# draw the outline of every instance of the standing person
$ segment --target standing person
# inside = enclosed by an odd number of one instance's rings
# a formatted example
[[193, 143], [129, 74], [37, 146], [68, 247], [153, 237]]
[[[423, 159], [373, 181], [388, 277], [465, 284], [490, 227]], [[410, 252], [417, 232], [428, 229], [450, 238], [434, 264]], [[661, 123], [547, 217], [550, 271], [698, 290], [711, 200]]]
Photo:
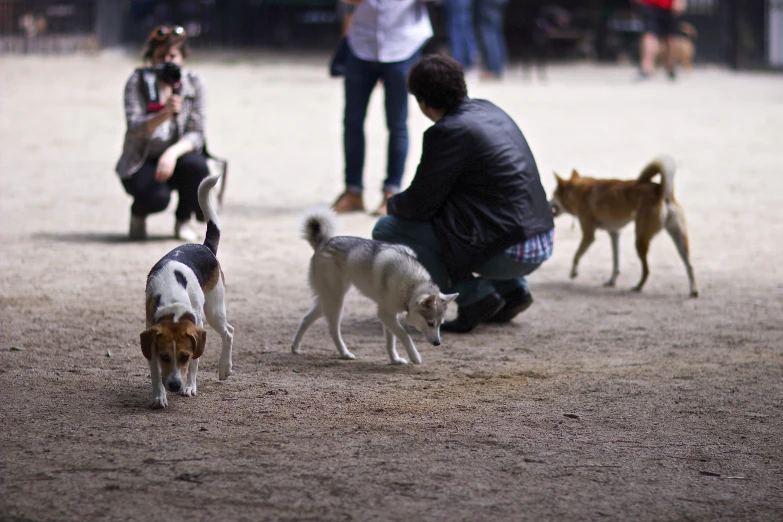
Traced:
[[443, 331], [468, 332], [481, 322], [508, 322], [534, 302], [525, 278], [550, 257], [553, 249], [554, 226], [552, 212], [540, 180], [535, 160], [521, 131], [507, 114], [489, 101], [468, 98], [463, 71], [457, 62], [446, 56], [427, 56], [414, 66], [409, 75], [408, 86], [423, 113], [435, 123], [424, 134], [422, 155], [416, 174], [408, 189], [389, 199], [387, 216], [380, 219], [373, 230], [373, 239], [409, 245], [443, 292], [459, 293], [457, 318], [442, 325]]
[[474, 31], [473, 0], [444, 0], [444, 8], [445, 22], [452, 57], [461, 64], [466, 74], [474, 68], [479, 58], [479, 54]]
[[654, 71], [661, 41], [665, 40], [667, 44], [666, 51], [666, 61], [665, 66], [669, 76], [672, 80], [676, 79], [676, 39], [679, 31], [678, 22], [679, 15], [684, 12], [686, 5], [686, 0], [638, 0], [644, 28], [641, 40], [640, 65], [639, 79], [644, 80], [649, 78]]
[[484, 63], [486, 70], [482, 76], [487, 79], [499, 79], [503, 76], [507, 59], [507, 54], [504, 30], [504, 18], [508, 0], [477, 0], [477, 25], [484, 53]]
[[408, 112], [408, 94], [405, 83], [409, 68], [419, 56], [421, 48], [433, 34], [426, 6], [419, 0], [341, 0], [354, 6], [353, 20], [347, 36], [349, 50], [346, 62], [345, 80], [344, 143], [345, 171], [345, 190], [331, 206], [338, 213], [364, 210], [363, 191], [363, 175], [365, 156], [365, 144], [364, 123], [371, 94], [378, 81], [382, 81], [384, 87], [386, 122], [389, 133], [387, 160], [387, 174], [382, 189], [383, 199], [374, 214], [385, 215], [387, 198], [399, 191], [408, 150], [407, 116]]
[[[205, 90], [202, 78], [192, 71], [180, 71], [189, 53], [186, 31], [181, 27], [158, 26], [148, 37], [143, 54], [144, 61], [156, 68], [141, 68], [134, 71], [125, 85], [125, 110], [127, 126], [122, 154], [116, 167], [126, 192], [134, 198], [131, 208], [130, 237], [134, 239], [146, 239], [146, 216], [165, 210], [169, 203], [172, 191], [176, 190], [179, 196], [174, 233], [176, 238], [190, 242], [197, 240], [197, 235], [189, 223], [194, 212], [199, 222], [204, 220], [198, 203], [197, 192], [199, 184], [209, 173], [205, 156], [201, 154], [204, 146], [204, 104]], [[175, 71], [173, 78], [161, 71]], [[181, 77], [176, 81], [177, 72]]]

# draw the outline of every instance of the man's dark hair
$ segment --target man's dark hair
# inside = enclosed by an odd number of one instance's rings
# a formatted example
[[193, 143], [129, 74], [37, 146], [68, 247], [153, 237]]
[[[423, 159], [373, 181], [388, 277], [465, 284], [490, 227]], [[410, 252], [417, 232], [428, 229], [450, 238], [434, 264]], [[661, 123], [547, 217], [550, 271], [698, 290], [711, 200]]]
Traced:
[[449, 111], [461, 104], [468, 94], [462, 66], [455, 59], [442, 55], [430, 55], [424, 57], [411, 68], [408, 78], [408, 90], [417, 100], [434, 109]]

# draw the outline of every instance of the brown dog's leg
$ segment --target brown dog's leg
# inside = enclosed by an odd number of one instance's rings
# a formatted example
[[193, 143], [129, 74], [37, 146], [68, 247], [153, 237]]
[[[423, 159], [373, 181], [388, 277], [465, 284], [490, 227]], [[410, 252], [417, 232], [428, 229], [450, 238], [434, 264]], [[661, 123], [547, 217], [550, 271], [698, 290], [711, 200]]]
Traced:
[[636, 249], [642, 265], [642, 275], [640, 281], [632, 290], [636, 292], [641, 291], [649, 275], [649, 270], [647, 258], [650, 243], [653, 238], [662, 228], [662, 224], [660, 220], [661, 210], [660, 204], [653, 207], [639, 208], [635, 226], [636, 238]]
[[595, 225], [592, 221], [580, 220], [583, 235], [582, 240], [574, 256], [570, 278], [574, 280], [578, 275], [577, 267], [580, 259], [588, 249], [595, 239]]
[[680, 206], [672, 201], [669, 206], [669, 211], [666, 222], [665, 227], [672, 239], [685, 266], [690, 286], [690, 297], [698, 297], [698, 287], [689, 258], [689, 242], [685, 222], [684, 215]]
[[649, 248], [649, 239], [642, 237], [637, 237], [636, 242], [636, 249], [642, 265], [642, 275], [639, 283], [631, 290], [635, 292], [641, 292], [644, 285], [649, 275], [649, 271], [647, 259], [647, 256]]

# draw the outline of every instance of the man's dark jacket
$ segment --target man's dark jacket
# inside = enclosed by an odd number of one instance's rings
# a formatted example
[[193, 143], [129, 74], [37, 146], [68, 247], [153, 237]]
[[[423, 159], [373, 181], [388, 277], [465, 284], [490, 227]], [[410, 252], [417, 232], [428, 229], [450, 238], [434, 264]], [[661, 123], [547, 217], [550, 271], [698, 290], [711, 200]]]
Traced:
[[388, 203], [389, 214], [411, 221], [431, 221], [444, 256], [445, 263], [453, 284], [467, 278], [485, 262], [501, 253], [510, 246], [553, 228], [553, 216], [541, 183], [535, 160], [521, 131], [507, 114], [489, 101], [466, 98], [458, 107], [450, 111], [424, 133], [422, 157], [415, 176], [409, 188], [391, 198]]

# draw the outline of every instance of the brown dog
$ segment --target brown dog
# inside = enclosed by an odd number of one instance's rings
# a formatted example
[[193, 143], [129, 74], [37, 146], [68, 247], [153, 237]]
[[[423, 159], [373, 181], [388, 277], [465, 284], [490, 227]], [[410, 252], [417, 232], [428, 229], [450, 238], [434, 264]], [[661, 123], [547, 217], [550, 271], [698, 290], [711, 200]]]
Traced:
[[[649, 274], [647, 255], [652, 238], [663, 228], [670, 234], [685, 265], [690, 285], [690, 297], [698, 297], [698, 289], [689, 258], [689, 244], [683, 210], [673, 197], [673, 179], [676, 165], [671, 157], [663, 156], [647, 165], [636, 180], [598, 179], [580, 176], [574, 169], [569, 180], [562, 179], [556, 173], [557, 187], [550, 203], [555, 217], [565, 212], [578, 217], [583, 235], [581, 243], [574, 257], [570, 278], [578, 277], [577, 267], [581, 257], [593, 242], [596, 229], [608, 230], [612, 242], [613, 262], [612, 275], [604, 286], [614, 286], [619, 273], [619, 232], [625, 226], [634, 220], [636, 231], [636, 249], [642, 264], [642, 276], [634, 291], [641, 291]], [[661, 184], [653, 183], [651, 179], [660, 174]]]

